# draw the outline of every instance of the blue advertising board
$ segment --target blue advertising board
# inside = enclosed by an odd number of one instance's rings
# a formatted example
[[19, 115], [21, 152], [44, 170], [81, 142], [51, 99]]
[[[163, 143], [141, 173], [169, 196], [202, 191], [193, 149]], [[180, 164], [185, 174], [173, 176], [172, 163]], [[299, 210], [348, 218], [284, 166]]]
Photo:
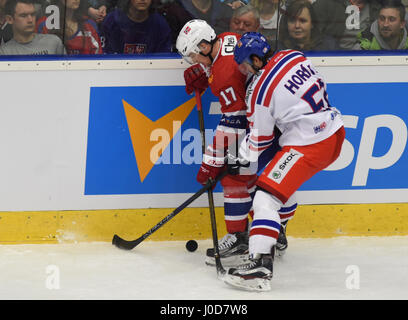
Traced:
[[[85, 195], [188, 193], [195, 192], [199, 186], [195, 178], [201, 162], [201, 139], [194, 97], [187, 95], [183, 86], [143, 86], [138, 87], [91, 87], [90, 96], [85, 185]], [[317, 174], [303, 185], [300, 190], [342, 190], [365, 189], [391, 189], [408, 187], [407, 130], [408, 113], [403, 93], [408, 91], [408, 83], [328, 83], [328, 92], [331, 104], [339, 109], [344, 116], [346, 131], [346, 140], [338, 161], [326, 170]], [[220, 118], [220, 114], [209, 112], [211, 104], [218, 101], [208, 89], [202, 97], [207, 142], [211, 141], [216, 126]], [[221, 191], [220, 185], [214, 191]]]

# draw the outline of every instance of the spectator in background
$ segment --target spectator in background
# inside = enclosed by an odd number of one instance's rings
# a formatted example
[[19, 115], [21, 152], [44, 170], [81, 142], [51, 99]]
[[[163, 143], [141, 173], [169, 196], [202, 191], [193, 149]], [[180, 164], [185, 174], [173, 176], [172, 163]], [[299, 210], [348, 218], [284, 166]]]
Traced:
[[408, 49], [407, 31], [405, 17], [405, 9], [400, 0], [384, 0], [380, 9], [378, 19], [367, 29], [358, 36], [360, 41], [361, 49], [366, 50], [393, 50]]
[[345, 50], [356, 50], [360, 49], [360, 44], [357, 37], [359, 33], [370, 27], [373, 22], [377, 19], [380, 6], [379, 0], [316, 0], [313, 5], [318, 19], [318, 27], [323, 34], [334, 37], [340, 49]]
[[[287, 5], [285, 6], [289, 6], [292, 2], [297, 1], [299, 0], [282, 0], [281, 3], [283, 2]], [[315, 0], [307, 0], [312, 4], [317, 1]]]
[[0, 0], [0, 45], [12, 39], [13, 35], [12, 31], [12, 27], [7, 21], [5, 11], [5, 4], [7, 0]]
[[88, 16], [96, 23], [97, 27], [98, 35], [100, 40], [102, 52], [104, 52], [105, 40], [103, 35], [101, 35], [100, 31], [102, 28], [102, 24], [107, 15], [108, 11], [108, 0], [88, 0], [89, 7], [88, 8], [87, 13], [88, 11]]
[[189, 21], [195, 18], [176, 0], [154, 0], [157, 4], [156, 6], [157, 12], [163, 16], [166, 20], [171, 30], [172, 44], [172, 51], [177, 52], [176, 46], [176, 42], [179, 32], [185, 24]]
[[98, 29], [105, 18], [107, 14], [107, 4], [105, 0], [88, 0], [88, 2], [89, 6], [87, 11], [90, 18], [94, 20], [98, 26]]
[[[257, 8], [260, 14], [260, 25], [259, 32], [265, 36], [270, 44], [276, 43], [277, 34], [278, 30], [280, 15], [281, 17], [283, 13], [285, 8], [285, 1], [280, 1], [281, 9], [278, 8], [279, 4], [279, 0], [251, 0], [251, 4], [256, 8]], [[273, 44], [272, 48], [276, 47]]]
[[405, 19], [407, 26], [408, 29], [408, 0], [403, 0], [401, 1], [403, 5], [405, 8]]
[[219, 1], [224, 3], [228, 5], [234, 9], [234, 10], [244, 5], [245, 5], [249, 4], [249, 0], [219, 0]]
[[[59, 8], [59, 22], [55, 27], [48, 29], [47, 25], [47, 21], [51, 16], [45, 16], [39, 19], [37, 26], [38, 33], [49, 34], [55, 34], [62, 40], [66, 48], [68, 54], [102, 54], [102, 47], [95, 21], [87, 18], [86, 14], [89, 6], [86, 0], [53, 0], [51, 3]], [[49, 26], [53, 24], [48, 23]]]
[[[121, 6], [118, 6], [119, 0], [105, 0], [107, 5], [107, 14], [108, 14], [113, 11], [119, 7]], [[125, 1], [125, 2], [128, 0], [121, 0], [122, 2]]]
[[337, 49], [335, 40], [321, 34], [317, 26], [316, 21], [317, 19], [310, 1], [306, 0], [298, 0], [293, 2], [288, 6], [286, 11], [282, 18], [279, 30], [279, 37], [278, 50], [289, 49], [293, 49], [303, 51], [320, 51], [335, 50]]
[[49, 1], [50, 0], [33, 0], [35, 8], [36, 8], [36, 15], [37, 19], [38, 19], [44, 15], [46, 7], [50, 4]]
[[13, 38], [0, 46], [0, 55], [32, 55], [55, 54], [65, 54], [66, 52], [62, 42], [56, 35], [46, 34], [38, 34], [35, 32], [36, 26], [36, 9], [32, 0], [7, 0], [5, 7], [6, 18], [8, 23], [12, 25]]
[[190, 12], [192, 16], [196, 19], [200, 19], [205, 21], [212, 26], [216, 33], [219, 34], [225, 32], [229, 30], [229, 23], [232, 16], [232, 7], [224, 3], [219, 0], [180, 0], [185, 9]]
[[102, 25], [102, 33], [105, 38], [105, 53], [132, 54], [159, 53], [171, 52], [172, 48], [172, 37], [171, 30], [165, 19], [158, 13], [154, 12], [152, 5], [152, 0], [129, 0], [123, 2], [120, 7], [108, 14]]
[[246, 32], [257, 32], [260, 26], [259, 17], [259, 13], [257, 9], [250, 5], [243, 5], [233, 10], [233, 14], [230, 23], [229, 31], [237, 33], [242, 35]]

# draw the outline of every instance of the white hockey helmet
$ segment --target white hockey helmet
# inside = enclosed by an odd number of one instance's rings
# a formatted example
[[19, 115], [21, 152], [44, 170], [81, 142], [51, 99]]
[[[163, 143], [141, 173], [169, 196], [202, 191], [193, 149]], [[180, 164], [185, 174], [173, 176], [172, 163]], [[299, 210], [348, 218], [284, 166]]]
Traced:
[[211, 43], [216, 39], [216, 34], [212, 27], [204, 20], [194, 19], [189, 21], [184, 25], [179, 34], [176, 43], [176, 47], [178, 51], [188, 63], [192, 64], [193, 62], [190, 57], [190, 54], [193, 53], [200, 54], [199, 44], [204, 41]]

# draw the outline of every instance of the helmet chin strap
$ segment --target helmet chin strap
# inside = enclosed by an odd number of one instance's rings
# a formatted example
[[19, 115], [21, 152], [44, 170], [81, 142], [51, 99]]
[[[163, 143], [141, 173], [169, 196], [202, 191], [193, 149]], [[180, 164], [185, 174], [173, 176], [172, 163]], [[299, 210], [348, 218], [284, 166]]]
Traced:
[[256, 73], [257, 74], [258, 74], [260, 70], [261, 69], [257, 67], [253, 64], [251, 64], [251, 66], [254, 70]]
[[207, 54], [203, 54], [201, 51], [200, 53], [202, 56], [207, 57], [210, 59], [212, 65], [214, 59], [213, 58], [211, 54], [213, 49], [213, 45], [211, 45], [211, 49], [209, 53]]
[[212, 56], [213, 48], [214, 50], [214, 45], [217, 40], [218, 39], [214, 39], [214, 40], [210, 42], [206, 42], [208, 43], [212, 46], [211, 47], [210, 51], [206, 54], [205, 54], [200, 51], [200, 54], [205, 57], [208, 57], [210, 60], [212, 65], [214, 58]]
[[251, 67], [252, 67], [256, 74], [258, 74], [262, 68], [266, 65], [266, 61], [265, 63], [264, 59], [258, 57], [262, 62], [262, 66], [260, 67], [255, 66], [254, 63], [253, 59], [251, 57], [250, 59], [250, 63], [249, 63]]
[[212, 45], [211, 43], [211, 48], [210, 52], [209, 52], [206, 54], [205, 54], [200, 51], [200, 54], [205, 57], [209, 58], [211, 62], [211, 64], [214, 62], [214, 58], [212, 56], [212, 51], [214, 47], [213, 43]]

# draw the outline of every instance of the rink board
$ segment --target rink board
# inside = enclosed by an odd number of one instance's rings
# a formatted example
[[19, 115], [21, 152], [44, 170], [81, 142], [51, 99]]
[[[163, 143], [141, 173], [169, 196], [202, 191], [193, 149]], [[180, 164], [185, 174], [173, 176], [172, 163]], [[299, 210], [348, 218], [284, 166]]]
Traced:
[[[181, 59], [111, 59], [61, 60], [56, 58], [49, 60], [15, 61], [0, 61], [2, 88], [7, 88], [2, 97], [1, 135], [3, 151], [1, 160], [0, 243], [79, 241], [109, 241], [114, 233], [133, 238], [144, 233], [200, 188], [194, 179], [201, 160], [201, 143], [194, 97], [185, 94], [183, 75], [186, 66]], [[404, 94], [408, 88], [408, 58], [404, 56], [368, 56], [340, 57], [312, 57], [319, 71], [325, 77], [331, 102], [343, 112], [346, 130], [346, 141], [338, 161], [303, 185], [298, 194], [299, 209], [288, 230], [289, 235], [301, 237], [324, 237], [342, 235], [398, 235], [407, 233], [408, 165], [406, 148], [408, 119]], [[211, 236], [206, 196], [202, 197], [148, 239], [154, 240], [205, 239]], [[203, 96], [207, 142], [211, 139], [219, 119], [219, 104], [208, 89]], [[220, 235], [224, 230], [221, 188], [216, 186], [215, 197]]]
[[[70, 243], [92, 241], [110, 242], [115, 233], [127, 240], [134, 240], [141, 236], [172, 212], [172, 209], [130, 209], [126, 210], [54, 211], [32, 212], [0, 212], [0, 243], [5, 244], [32, 243]], [[395, 204], [310, 205], [301, 205], [297, 210], [295, 216], [288, 226], [287, 231], [288, 236], [304, 238], [327, 238], [343, 236], [385, 236], [408, 235], [408, 204]], [[199, 240], [212, 238], [209, 212], [208, 208], [187, 208], [151, 235], [145, 241], [161, 241], [194, 239]], [[222, 236], [226, 232], [223, 220], [223, 208], [217, 207], [216, 211], [218, 235]]]

